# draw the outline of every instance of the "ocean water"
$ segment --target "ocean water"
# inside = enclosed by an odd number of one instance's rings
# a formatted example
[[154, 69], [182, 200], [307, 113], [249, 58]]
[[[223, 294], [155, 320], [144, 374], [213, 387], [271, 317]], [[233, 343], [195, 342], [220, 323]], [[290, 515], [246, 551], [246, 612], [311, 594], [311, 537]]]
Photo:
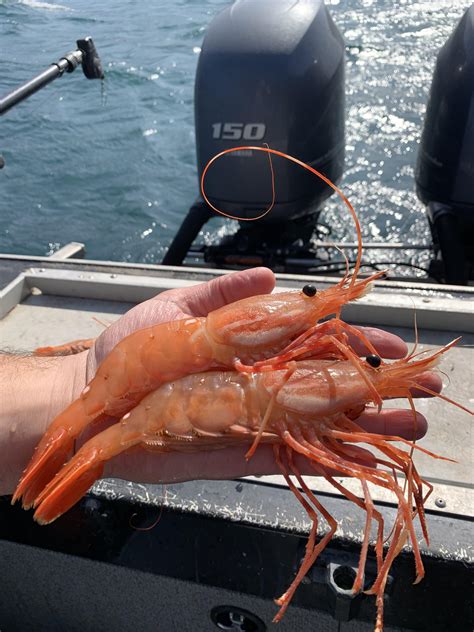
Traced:
[[[84, 241], [89, 258], [159, 263], [180, 223], [198, 191], [195, 162], [193, 106], [194, 74], [202, 41], [212, 17], [229, 4], [229, 0], [135, 0], [60, 0], [56, 3], [33, 0], [0, 0], [0, 96], [35, 75], [75, 46], [76, 39], [92, 35], [107, 74], [104, 83], [86, 80], [80, 69], [61, 78], [0, 118], [0, 152], [8, 163], [0, 173], [0, 252], [48, 255], [69, 241]], [[426, 243], [431, 238], [424, 212], [414, 193], [414, 166], [436, 54], [471, 2], [460, 0], [328, 0], [326, 4], [346, 41], [346, 167], [341, 186], [358, 210], [366, 240]], [[328, 201], [321, 220], [332, 227], [332, 240], [354, 240], [352, 225], [337, 200]], [[204, 228], [203, 239], [211, 242], [233, 228], [227, 221], [215, 219]]]

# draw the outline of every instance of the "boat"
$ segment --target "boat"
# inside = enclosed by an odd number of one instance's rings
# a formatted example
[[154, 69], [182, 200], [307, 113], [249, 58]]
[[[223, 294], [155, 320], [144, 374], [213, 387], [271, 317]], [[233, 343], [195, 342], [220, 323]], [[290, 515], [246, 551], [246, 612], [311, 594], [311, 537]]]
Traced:
[[[79, 504], [53, 524], [42, 528], [8, 498], [0, 498], [0, 570], [2, 578], [0, 630], [221, 630], [270, 631], [276, 608], [272, 600], [286, 588], [303, 555], [309, 523], [281, 476], [266, 476], [227, 481], [196, 481], [163, 487], [112, 480], [100, 480]], [[87, 260], [83, 243], [69, 243], [50, 257], [0, 253], [0, 339], [10, 352], [29, 352], [39, 346], [95, 336], [132, 306], [167, 289], [191, 286], [252, 263], [268, 263], [259, 252], [243, 249], [230, 240], [220, 250], [202, 251], [202, 265], [181, 266], [208, 210], [199, 199], [180, 235], [188, 235], [171, 254], [182, 260], [159, 265]], [[471, 589], [473, 566], [471, 422], [464, 413], [437, 400], [423, 400], [416, 405], [430, 421], [430, 430], [423, 446], [459, 461], [450, 464], [421, 455], [416, 460], [423, 475], [435, 486], [426, 508], [432, 544], [421, 548], [427, 576], [419, 585], [413, 587], [414, 567], [410, 550], [404, 550], [393, 565], [387, 589], [385, 615], [387, 630], [471, 631], [474, 623]], [[470, 256], [466, 251], [452, 264], [453, 284], [446, 284], [451, 251], [440, 244], [437, 251], [438, 273], [421, 280], [394, 275], [377, 283], [375, 290], [344, 310], [343, 317], [354, 324], [382, 326], [413, 344], [415, 311], [423, 348], [439, 346], [462, 334], [462, 343], [443, 360], [442, 367], [449, 376], [451, 398], [469, 406], [474, 390], [474, 286], [463, 275], [470, 274]], [[278, 630], [372, 630], [375, 612], [373, 598], [350, 593], [366, 517], [318, 477], [308, 477], [309, 484], [340, 523], [337, 534], [299, 588]], [[290, 199], [300, 176], [293, 174], [274, 218], [256, 237], [242, 224], [237, 241], [258, 247], [265, 232], [271, 245], [279, 240], [283, 223], [308, 232], [317, 222], [318, 209], [329, 193], [318, 184], [306, 182], [302, 199]], [[277, 290], [312, 284], [321, 289], [333, 284], [336, 265], [320, 266], [306, 246], [300, 251], [266, 248], [277, 270]], [[326, 166], [336, 181], [342, 172], [343, 140], [340, 120], [319, 160], [303, 156], [318, 167], [328, 153], [332, 157]], [[313, 11], [302, 17], [328, 25], [338, 52], [341, 44], [323, 2], [308, 2]], [[429, 206], [431, 185], [427, 156], [434, 156], [432, 148], [420, 157], [418, 184]], [[235, 200], [221, 200], [220, 177], [210, 181], [211, 200], [235, 212], [241, 191], [237, 187]], [[374, 498], [387, 523], [392, 522], [396, 511], [392, 499], [380, 492]], [[459, 207], [469, 223], [468, 202], [449, 195], [434, 201], [452, 207], [451, 220]], [[229, 26], [225, 13], [211, 30], [209, 53]], [[224, 128], [226, 118], [219, 118], [223, 125], [213, 134], [244, 134], [245, 126]], [[78, 43], [77, 67], [96, 50]], [[201, 137], [200, 171], [213, 147]], [[254, 126], [247, 129], [245, 141], [257, 142], [262, 129]], [[452, 223], [441, 226], [433, 215], [433, 230], [447, 236]], [[463, 42], [474, 15], [472, 8], [466, 14], [462, 28]], [[262, 210], [263, 194], [255, 207], [246, 209], [249, 214]], [[366, 570], [368, 582], [376, 564], [371, 557]], [[201, 80], [209, 72], [204, 54]], [[291, 242], [306, 244], [301, 236]], [[444, 90], [439, 84], [432, 96]], [[101, 75], [96, 60], [94, 74]]]

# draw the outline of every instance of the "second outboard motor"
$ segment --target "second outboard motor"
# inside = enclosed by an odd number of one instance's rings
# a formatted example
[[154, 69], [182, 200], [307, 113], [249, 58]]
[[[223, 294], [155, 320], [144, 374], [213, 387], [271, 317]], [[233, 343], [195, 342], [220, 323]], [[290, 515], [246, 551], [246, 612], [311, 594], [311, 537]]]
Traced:
[[[264, 145], [291, 154], [310, 164], [334, 182], [342, 176], [344, 157], [344, 42], [322, 0], [238, 0], [214, 19], [207, 32], [198, 64], [195, 88], [195, 118], [198, 171], [200, 177], [208, 161], [222, 150], [245, 145]], [[285, 238], [291, 242], [298, 241], [294, 221], [314, 231], [319, 206], [333, 191], [328, 185], [299, 167], [281, 158], [272, 157], [275, 188], [275, 204], [271, 213], [262, 221], [244, 224], [225, 250], [250, 254], [284, 248]], [[268, 207], [272, 198], [271, 175], [267, 153], [244, 151], [225, 156], [212, 165], [205, 180], [206, 194], [214, 206], [233, 216], [255, 217]], [[163, 261], [167, 264], [180, 264], [203, 224], [213, 214], [201, 198], [191, 209]]]
[[440, 253], [444, 264], [442, 273], [446, 282], [454, 284], [466, 284], [473, 277], [474, 251], [474, 4], [466, 12], [454, 32], [439, 52], [431, 89], [416, 170], [417, 195], [428, 207], [428, 214], [435, 247]]

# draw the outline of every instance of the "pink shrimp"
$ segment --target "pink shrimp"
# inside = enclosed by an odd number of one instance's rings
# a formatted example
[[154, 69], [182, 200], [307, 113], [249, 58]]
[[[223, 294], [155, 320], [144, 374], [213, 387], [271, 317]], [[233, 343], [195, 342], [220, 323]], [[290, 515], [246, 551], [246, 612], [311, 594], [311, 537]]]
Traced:
[[36, 348], [33, 352], [33, 356], [60, 356], [77, 354], [89, 349], [93, 346], [96, 339], [93, 338], [89, 339], [80, 339], [59, 345], [40, 347]]
[[[95, 376], [78, 399], [55, 418], [41, 440], [16, 489], [12, 502], [21, 498], [24, 507], [28, 508], [62, 465], [70, 454], [76, 437], [90, 424], [107, 417], [119, 417], [135, 406], [142, 398], [165, 382], [177, 379], [188, 374], [218, 368], [238, 368], [245, 371], [244, 364], [273, 359], [268, 365], [274, 366], [279, 361], [278, 354], [290, 351], [297, 358], [299, 352], [292, 341], [300, 340], [313, 357], [328, 357], [328, 344], [318, 327], [318, 321], [333, 314], [339, 315], [344, 304], [361, 297], [371, 288], [373, 281], [385, 273], [379, 272], [365, 279], [358, 280], [362, 247], [360, 226], [355, 211], [339, 189], [311, 167], [290, 156], [268, 150], [298, 163], [330, 184], [344, 200], [355, 222], [359, 247], [357, 261], [351, 278], [348, 271], [333, 287], [317, 292], [313, 286], [305, 286], [302, 290], [254, 297], [235, 302], [210, 313], [206, 318], [193, 318], [161, 324], [137, 331], [122, 340], [102, 363]], [[338, 334], [349, 328], [342, 321], [338, 321]], [[332, 345], [332, 355], [340, 356], [340, 350]], [[367, 348], [372, 353], [373, 347], [366, 341]], [[322, 341], [320, 353], [317, 341]]]
[[[369, 592], [377, 596], [377, 632], [383, 629], [383, 594], [390, 567], [406, 541], [410, 540], [414, 551], [417, 583], [423, 578], [424, 571], [413, 522], [417, 513], [424, 533], [428, 538], [423, 506], [425, 501], [423, 481], [414, 466], [411, 453], [391, 444], [395, 441], [401, 441], [436, 458], [441, 458], [399, 437], [373, 434], [365, 431], [353, 419], [374, 397], [374, 390], [380, 398], [407, 397], [412, 402], [410, 390], [416, 387], [474, 413], [417, 383], [419, 376], [435, 365], [439, 357], [453, 345], [455, 341], [427, 357], [406, 359], [374, 366], [358, 358], [338, 361], [307, 360], [293, 363], [286, 368], [254, 373], [218, 371], [192, 375], [165, 384], [147, 396], [118, 422], [89, 440], [44, 489], [35, 502], [35, 518], [41, 525], [53, 521], [79, 500], [93, 482], [102, 475], [105, 463], [119, 454], [137, 447], [158, 452], [184, 452], [220, 449], [239, 444], [252, 444], [257, 439], [274, 445], [276, 462], [313, 523], [304, 560], [291, 586], [277, 602], [281, 607], [274, 621], [281, 619], [296, 589], [336, 529], [336, 522], [305, 484], [293, 460], [294, 453], [301, 454], [344, 495], [366, 511], [367, 518], [359, 565], [353, 588], [355, 593], [362, 589], [372, 521], [377, 520], [378, 530], [375, 548], [378, 567], [377, 577]], [[382, 516], [373, 506], [367, 482], [391, 491], [398, 500], [398, 511], [387, 552], [383, 556], [384, 526]], [[358, 498], [332, 477], [329, 471], [360, 479], [364, 498]], [[382, 454], [382, 458], [374, 455], [372, 466], [354, 461], [357, 456], [353, 446], [359, 443], [367, 444]], [[318, 512], [323, 514], [331, 529], [319, 543], [315, 543]], [[406, 488], [401, 489], [396, 471], [403, 473], [407, 481]], [[290, 477], [296, 477], [303, 491], [297, 490]], [[391, 471], [375, 469], [377, 464], [389, 465]]]

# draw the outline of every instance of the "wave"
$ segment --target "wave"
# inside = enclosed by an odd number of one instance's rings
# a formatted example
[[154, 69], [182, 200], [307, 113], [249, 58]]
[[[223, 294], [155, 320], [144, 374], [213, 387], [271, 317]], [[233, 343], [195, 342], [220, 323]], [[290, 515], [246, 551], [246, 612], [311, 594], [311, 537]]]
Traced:
[[53, 11], [72, 11], [72, 9], [63, 5], [55, 4], [38, 0], [18, 0], [18, 4], [22, 4], [34, 9], [41, 9]]

